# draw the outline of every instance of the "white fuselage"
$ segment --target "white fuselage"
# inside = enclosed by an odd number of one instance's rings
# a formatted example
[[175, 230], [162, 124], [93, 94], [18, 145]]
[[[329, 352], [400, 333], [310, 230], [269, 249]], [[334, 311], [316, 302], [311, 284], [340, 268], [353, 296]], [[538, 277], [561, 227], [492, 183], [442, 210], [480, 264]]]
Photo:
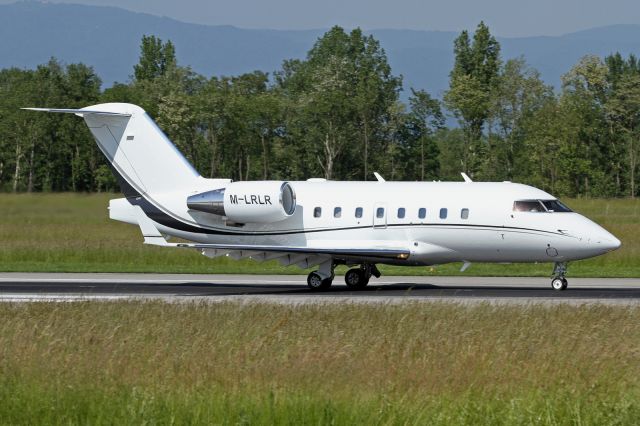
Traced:
[[[156, 227], [163, 233], [200, 243], [213, 243], [326, 247], [406, 247], [412, 252], [409, 260], [382, 262], [409, 265], [428, 265], [459, 261], [476, 262], [563, 262], [601, 255], [620, 246], [620, 241], [600, 226], [579, 214], [572, 212], [514, 212], [514, 200], [554, 200], [550, 194], [529, 186], [507, 182], [500, 183], [464, 182], [345, 182], [321, 181], [289, 182], [296, 192], [297, 208], [291, 217], [274, 223], [237, 225], [227, 223], [219, 216], [191, 210], [186, 207], [184, 194], [165, 194], [154, 199], [151, 195], [146, 198], [172, 220], [154, 219]], [[221, 180], [203, 179], [194, 192], [225, 186]]]

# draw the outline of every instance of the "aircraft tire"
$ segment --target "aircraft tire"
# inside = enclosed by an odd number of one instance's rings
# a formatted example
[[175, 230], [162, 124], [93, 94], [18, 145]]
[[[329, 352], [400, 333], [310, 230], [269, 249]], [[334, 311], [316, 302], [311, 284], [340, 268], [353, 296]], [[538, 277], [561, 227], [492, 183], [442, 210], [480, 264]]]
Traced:
[[328, 278], [323, 280], [321, 276], [316, 272], [318, 271], [313, 271], [308, 275], [307, 279], [307, 283], [310, 289], [316, 291], [327, 289], [332, 285], [332, 278]]
[[354, 268], [347, 271], [345, 275], [345, 282], [348, 288], [355, 289], [361, 289], [366, 287], [369, 281], [366, 276], [365, 271], [359, 268]]
[[566, 289], [568, 284], [567, 280], [564, 278], [559, 277], [552, 279], [551, 286], [553, 290], [558, 291], [562, 291]]

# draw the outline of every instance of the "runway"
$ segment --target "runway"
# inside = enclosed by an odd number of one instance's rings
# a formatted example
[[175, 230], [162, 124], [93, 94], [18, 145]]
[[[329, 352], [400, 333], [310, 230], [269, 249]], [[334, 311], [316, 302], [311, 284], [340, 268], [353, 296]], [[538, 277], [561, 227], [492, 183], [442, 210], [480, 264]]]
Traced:
[[331, 289], [323, 292], [311, 292], [306, 285], [306, 276], [296, 275], [204, 275], [182, 274], [118, 274], [14, 273], [0, 273], [0, 302], [108, 300], [162, 300], [170, 302], [193, 301], [219, 302], [228, 301], [265, 301], [283, 303], [381, 302], [388, 303], [401, 303], [407, 301], [445, 301], [463, 303], [481, 302], [526, 304], [535, 303], [573, 303], [640, 304], [640, 279], [582, 278], [570, 278], [568, 291], [556, 292], [550, 288], [550, 279], [543, 277], [472, 277], [392, 276], [373, 279], [365, 290], [354, 291], [347, 288], [342, 277], [337, 276]]

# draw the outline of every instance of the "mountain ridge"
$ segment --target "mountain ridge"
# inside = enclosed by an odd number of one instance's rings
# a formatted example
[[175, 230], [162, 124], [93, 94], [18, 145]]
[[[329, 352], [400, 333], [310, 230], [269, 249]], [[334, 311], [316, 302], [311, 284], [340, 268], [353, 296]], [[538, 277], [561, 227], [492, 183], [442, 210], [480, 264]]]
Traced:
[[[145, 34], [152, 34], [175, 43], [178, 62], [206, 76], [219, 75], [234, 75], [258, 69], [269, 73], [279, 69], [283, 60], [304, 57], [315, 41], [327, 29], [295, 30], [245, 29], [229, 25], [207, 25], [182, 22], [171, 18], [130, 11], [116, 7], [24, 1], [0, 6], [0, 67], [32, 68], [53, 56], [66, 63], [82, 62], [93, 67], [103, 80], [104, 86], [110, 86], [114, 81], [127, 82], [138, 59], [140, 38]], [[559, 36], [540, 36], [511, 38], [497, 37], [501, 44], [503, 59], [524, 56], [529, 64], [540, 71], [545, 83], [560, 86], [560, 76], [565, 73], [585, 54], [605, 55], [618, 51], [624, 55], [640, 51], [640, 25], [621, 24], [583, 30]], [[388, 29], [375, 29], [364, 31], [378, 39], [387, 53], [394, 74], [403, 76], [405, 93], [412, 87], [426, 90], [440, 97], [448, 85], [448, 75], [453, 63], [453, 41], [459, 32], [443, 31]]]

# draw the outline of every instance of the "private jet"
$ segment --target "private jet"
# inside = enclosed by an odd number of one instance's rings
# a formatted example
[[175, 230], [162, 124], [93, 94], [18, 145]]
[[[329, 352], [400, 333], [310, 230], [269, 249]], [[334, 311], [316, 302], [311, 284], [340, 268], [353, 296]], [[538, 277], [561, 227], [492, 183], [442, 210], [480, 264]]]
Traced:
[[602, 255], [620, 247], [621, 242], [602, 227], [572, 210], [550, 194], [530, 186], [508, 182], [474, 182], [463, 173], [464, 182], [386, 182], [377, 172], [375, 181], [332, 181], [318, 178], [305, 181], [238, 181], [202, 177], [177, 149], [142, 108], [126, 103], [106, 103], [78, 109], [24, 108], [29, 110], [74, 114], [83, 118], [115, 174], [125, 197], [109, 201], [109, 215], [111, 219], [139, 226], [146, 244], [197, 250], [209, 257], [228, 256], [235, 259], [250, 258], [259, 261], [277, 260], [284, 265], [295, 265], [304, 269], [317, 267], [307, 276], [307, 285], [314, 290], [328, 289], [332, 284], [336, 265], [350, 265], [344, 277], [348, 288], [359, 289], [366, 287], [372, 277], [380, 277], [377, 265], [426, 266], [462, 261], [464, 270], [473, 262], [548, 262], [554, 264], [551, 287], [558, 291], [567, 289], [567, 262]]

